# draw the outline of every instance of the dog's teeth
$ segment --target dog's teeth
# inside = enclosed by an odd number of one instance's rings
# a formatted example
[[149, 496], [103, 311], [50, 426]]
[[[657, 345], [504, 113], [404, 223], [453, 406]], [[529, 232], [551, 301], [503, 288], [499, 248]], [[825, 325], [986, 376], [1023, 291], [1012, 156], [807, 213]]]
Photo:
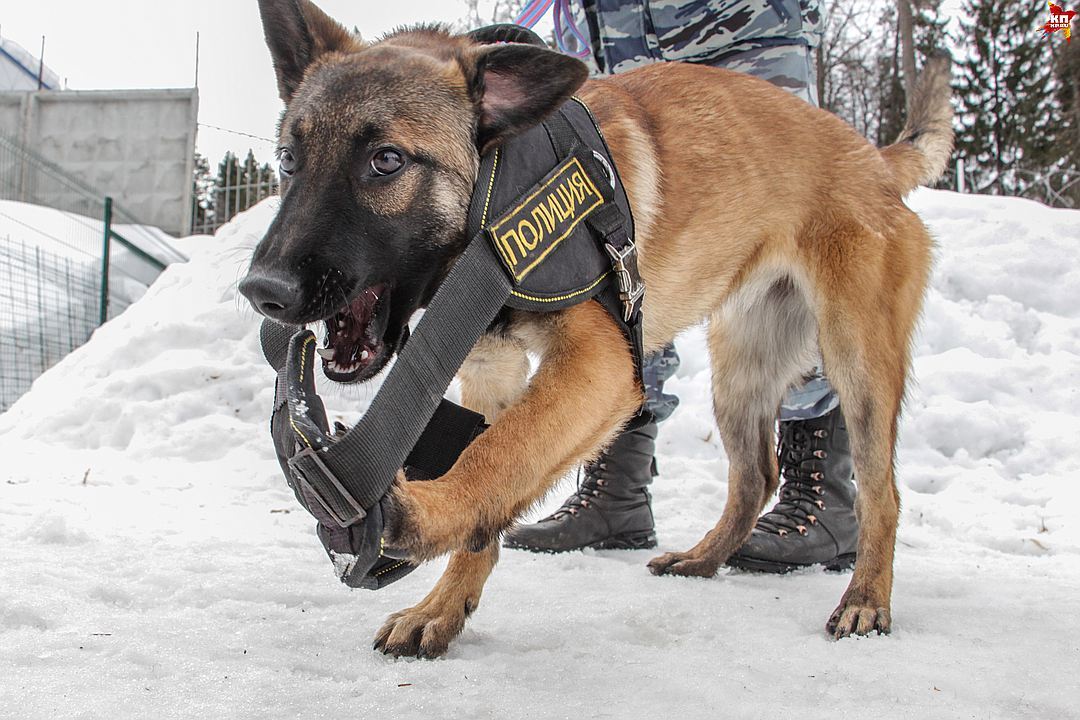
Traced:
[[338, 322], [338, 328], [345, 328], [346, 323], [343, 319], [339, 319]]
[[317, 353], [324, 359], [328, 361], [332, 361], [335, 356], [335, 349], [331, 347], [324, 347], [322, 348], [317, 348]]
[[362, 361], [366, 361], [369, 357], [370, 354], [366, 349], [361, 352], [360, 359]]

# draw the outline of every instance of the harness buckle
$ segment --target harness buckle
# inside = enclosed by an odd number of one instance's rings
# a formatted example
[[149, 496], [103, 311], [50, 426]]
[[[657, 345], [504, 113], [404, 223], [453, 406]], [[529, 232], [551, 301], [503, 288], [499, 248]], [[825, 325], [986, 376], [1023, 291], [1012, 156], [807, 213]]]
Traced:
[[638, 267], [637, 252], [635, 243], [627, 237], [627, 244], [620, 250], [610, 243], [605, 243], [606, 250], [611, 257], [614, 271], [617, 279], [620, 299], [623, 303], [625, 323], [630, 321], [645, 291], [645, 287], [641, 279]]
[[297, 479], [304, 483], [329, 516], [342, 528], [346, 528], [364, 519], [367, 514], [365, 510], [353, 496], [349, 493], [322, 459], [318, 451], [308, 446], [286, 461]]

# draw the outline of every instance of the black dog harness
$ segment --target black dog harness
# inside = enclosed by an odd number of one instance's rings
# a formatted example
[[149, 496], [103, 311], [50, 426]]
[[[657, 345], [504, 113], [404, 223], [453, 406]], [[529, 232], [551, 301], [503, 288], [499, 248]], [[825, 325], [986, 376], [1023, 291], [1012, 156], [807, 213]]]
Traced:
[[464, 360], [504, 307], [534, 312], [553, 311], [596, 298], [619, 324], [632, 348], [640, 380], [642, 355], [641, 304], [644, 291], [638, 270], [632, 217], [626, 195], [598, 126], [582, 101], [573, 98], [540, 124], [483, 156], [467, 217], [468, 245], [440, 286], [364, 416], [345, 436], [333, 440], [314, 382], [315, 334], [265, 319], [262, 330], [263, 353], [279, 373], [271, 430], [282, 468], [299, 501], [319, 520], [318, 532], [343, 583], [375, 590], [405, 575], [415, 567], [382, 546], [382, 503], [402, 467], [410, 480], [441, 477], [483, 428], [483, 417], [442, 398]]

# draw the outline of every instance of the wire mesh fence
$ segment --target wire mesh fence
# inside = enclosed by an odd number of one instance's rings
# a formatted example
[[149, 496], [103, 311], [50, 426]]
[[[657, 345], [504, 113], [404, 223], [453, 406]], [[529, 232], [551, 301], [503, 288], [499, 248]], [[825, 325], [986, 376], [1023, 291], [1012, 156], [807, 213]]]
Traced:
[[119, 206], [105, 212], [112, 201], [13, 139], [0, 133], [0, 412], [4, 411], [29, 388], [35, 378], [85, 341], [104, 319], [114, 317], [142, 295], [167, 263], [187, 259], [168, 243], [168, 234], [140, 224]]
[[88, 339], [99, 322], [98, 295], [101, 271], [94, 263], [50, 252], [39, 246], [5, 236], [0, 247], [0, 413], [27, 391], [38, 376]]

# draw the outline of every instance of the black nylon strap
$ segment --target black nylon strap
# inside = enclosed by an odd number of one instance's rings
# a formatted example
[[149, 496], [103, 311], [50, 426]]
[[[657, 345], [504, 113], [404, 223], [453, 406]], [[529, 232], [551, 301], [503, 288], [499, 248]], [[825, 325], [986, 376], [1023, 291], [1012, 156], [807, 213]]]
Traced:
[[409, 480], [422, 480], [439, 478], [450, 470], [456, 460], [476, 436], [485, 429], [484, 416], [444, 399], [438, 407], [404, 463]]
[[553, 113], [545, 123], [553, 143], [556, 154], [560, 158], [568, 156], [579, 143], [579, 139], [572, 126], [565, 116], [565, 112], [561, 107], [557, 112]]
[[[350, 510], [354, 504], [340, 492], [343, 488], [361, 507], [370, 508], [386, 494], [439, 404], [454, 375], [510, 295], [511, 283], [483, 233], [476, 235], [440, 287], [373, 402], [358, 424], [327, 451], [297, 455], [289, 463], [328, 504], [342, 511], [339, 521], [344, 527], [363, 518]], [[401, 413], [402, 406], [412, 411]]]
[[[604, 243], [623, 253], [632, 245], [631, 228], [626, 225], [628, 221], [614, 201], [614, 188], [602, 187], [601, 191], [608, 202], [590, 214], [586, 221], [601, 237]], [[640, 300], [632, 307], [630, 317], [625, 317], [626, 306], [612, 285], [596, 297], [614, 318], [622, 318], [623, 327], [628, 337], [635, 362], [635, 369], [639, 382], [644, 383], [640, 373], [644, 365], [643, 339]], [[561, 108], [546, 121], [549, 136], [556, 152], [560, 157], [568, 155], [576, 150], [581, 140]], [[614, 168], [602, 166], [591, 152], [577, 152], [577, 157], [589, 169], [591, 177], [603, 177], [616, 172]], [[634, 282], [640, 282], [636, 248], [624, 257], [624, 262]], [[603, 136], [597, 127], [596, 131], [607, 149]], [[620, 182], [617, 177], [611, 178], [613, 184]], [[588, 113], [592, 117], [584, 103], [580, 103]]]
[[[587, 222], [600, 233], [606, 242], [621, 250], [630, 243], [630, 234], [626, 224], [626, 219], [614, 201], [614, 189], [610, 186], [598, 187], [607, 202], [590, 215]], [[566, 117], [565, 110], [561, 109], [550, 117], [546, 124], [557, 155], [563, 157], [570, 155], [581, 144], [576, 131]], [[577, 153], [579, 160], [588, 167], [591, 177], [608, 177], [609, 170], [598, 162], [590, 151], [586, 147], [586, 151]]]

